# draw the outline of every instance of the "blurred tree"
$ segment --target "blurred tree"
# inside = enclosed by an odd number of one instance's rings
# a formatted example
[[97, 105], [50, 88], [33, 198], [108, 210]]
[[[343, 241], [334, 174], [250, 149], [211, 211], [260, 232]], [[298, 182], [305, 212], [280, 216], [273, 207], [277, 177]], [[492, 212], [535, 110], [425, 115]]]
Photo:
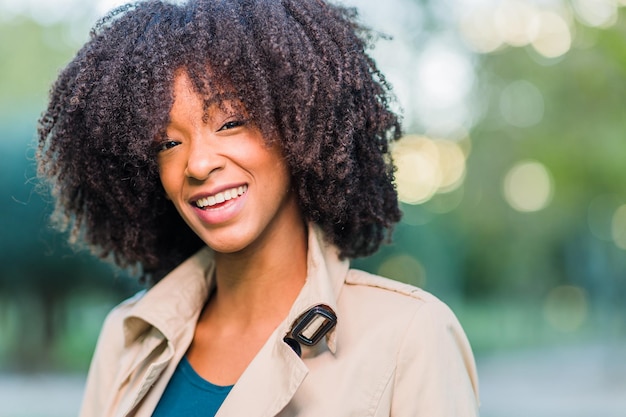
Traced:
[[[583, 47], [574, 42], [572, 49], [559, 59], [541, 58], [531, 47], [503, 49], [480, 57], [478, 71], [480, 82], [475, 99], [486, 99], [485, 115], [472, 130], [473, 143], [465, 186], [468, 197], [457, 211], [466, 241], [466, 287], [472, 294], [514, 292], [518, 295], [540, 296], [556, 284], [575, 282], [591, 289], [593, 281], [604, 280], [606, 285], [619, 281], [622, 294], [625, 287], [622, 279], [617, 279], [624, 271], [623, 252], [613, 244], [608, 244], [593, 234], [590, 228], [590, 208], [597, 198], [613, 196], [616, 201], [612, 211], [604, 212], [602, 220], [606, 225], [606, 240], [611, 240], [611, 219], [619, 205], [626, 203], [626, 188], [623, 179], [626, 175], [626, 147], [623, 139], [626, 126], [624, 99], [626, 95], [625, 59], [626, 41], [626, 13], [621, 9], [617, 24], [609, 28], [590, 28], [580, 24], [575, 25], [576, 38], [585, 40]], [[544, 165], [552, 176], [554, 194], [549, 205], [541, 211], [525, 213], [512, 210], [503, 197], [504, 179], [509, 169], [518, 161], [533, 159]], [[538, 123], [523, 127], [516, 127], [507, 121], [503, 100], [504, 90], [520, 80], [534, 86], [540, 93], [544, 110]], [[517, 112], [534, 105], [519, 94]], [[602, 252], [622, 255], [605, 257], [600, 261], [592, 247], [602, 247]], [[604, 262], [604, 267], [591, 274], [582, 274], [578, 271], [591, 271], [599, 266], [597, 262]]]
[[[564, 56], [550, 59], [542, 57], [531, 47], [503, 47], [487, 54], [473, 53], [477, 79], [471, 106], [482, 111], [470, 129], [471, 147], [461, 203], [452, 212], [441, 214], [429, 208], [445, 195], [436, 196], [429, 202], [416, 206], [404, 205], [406, 221], [399, 225], [395, 234], [395, 245], [385, 249], [371, 259], [359, 261], [358, 266], [375, 270], [397, 251], [408, 252], [425, 267], [425, 286], [436, 293], [453, 291], [459, 284], [463, 295], [474, 298], [499, 297], [540, 300], [557, 284], [575, 283], [595, 294], [594, 288], [612, 287], [615, 294], [624, 293], [626, 286], [621, 277], [625, 268], [623, 251], [614, 244], [611, 234], [614, 213], [619, 206], [626, 203], [626, 190], [622, 179], [626, 174], [626, 147], [623, 140], [626, 124], [624, 99], [626, 91], [626, 11], [621, 7], [618, 20], [612, 26], [591, 28], [573, 20], [574, 45]], [[525, 160], [537, 161], [548, 170], [552, 193], [547, 206], [539, 211], [523, 212], [515, 210], [504, 197], [505, 178], [514, 165]], [[459, 24], [452, 3], [413, 0], [425, 14], [426, 29], [418, 30], [417, 43], [442, 33], [449, 38], [451, 24]], [[592, 219], [591, 209], [597, 199], [612, 196], [613, 207], [604, 211], [601, 219]], [[590, 221], [603, 223], [605, 237], [600, 238], [591, 231]], [[524, 122], [524, 116], [537, 119]]]
[[64, 242], [64, 238], [51, 230], [48, 225], [51, 203], [45, 195], [38, 192], [34, 157], [36, 122], [46, 103], [46, 93], [58, 70], [75, 51], [76, 47], [69, 39], [69, 27], [59, 24], [44, 26], [26, 17], [18, 17], [14, 20], [0, 21], [0, 107], [0, 150], [4, 160], [0, 167], [0, 306], [0, 314], [5, 316], [11, 313], [14, 318], [12, 338], [1, 341], [12, 360], [7, 366], [17, 369], [28, 369], [51, 366], [50, 355], [65, 324], [67, 314], [65, 310], [69, 298], [91, 293], [107, 294], [111, 298], [120, 299], [138, 288], [132, 281], [119, 278], [124, 275], [97, 264], [85, 254], [74, 253]]

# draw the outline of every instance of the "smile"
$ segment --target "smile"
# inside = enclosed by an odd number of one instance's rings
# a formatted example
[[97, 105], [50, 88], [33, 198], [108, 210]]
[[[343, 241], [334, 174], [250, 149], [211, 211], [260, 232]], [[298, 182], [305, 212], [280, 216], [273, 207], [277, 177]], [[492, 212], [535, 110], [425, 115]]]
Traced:
[[224, 202], [238, 197], [246, 193], [248, 188], [247, 184], [238, 187], [226, 190], [204, 198], [199, 199], [194, 203], [197, 207], [202, 209], [207, 207], [211, 207]]

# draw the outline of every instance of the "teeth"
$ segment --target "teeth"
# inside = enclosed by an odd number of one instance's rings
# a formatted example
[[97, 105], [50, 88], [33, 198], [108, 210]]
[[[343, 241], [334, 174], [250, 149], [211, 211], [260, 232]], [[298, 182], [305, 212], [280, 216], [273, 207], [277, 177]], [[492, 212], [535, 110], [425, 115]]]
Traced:
[[232, 188], [208, 197], [202, 198], [196, 201], [196, 206], [200, 208], [210, 207], [215, 205], [232, 199], [242, 195], [247, 191], [247, 185], [236, 188]]

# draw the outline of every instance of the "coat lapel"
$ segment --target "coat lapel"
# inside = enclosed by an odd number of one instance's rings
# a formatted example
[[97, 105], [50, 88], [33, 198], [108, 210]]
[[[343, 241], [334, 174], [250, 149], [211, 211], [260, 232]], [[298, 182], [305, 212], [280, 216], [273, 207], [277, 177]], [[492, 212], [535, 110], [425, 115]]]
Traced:
[[247, 368], [235, 385], [215, 417], [248, 416], [270, 417], [278, 414], [290, 401], [308, 373], [308, 369], [304, 363], [287, 344], [282, 341], [283, 326], [279, 326]]

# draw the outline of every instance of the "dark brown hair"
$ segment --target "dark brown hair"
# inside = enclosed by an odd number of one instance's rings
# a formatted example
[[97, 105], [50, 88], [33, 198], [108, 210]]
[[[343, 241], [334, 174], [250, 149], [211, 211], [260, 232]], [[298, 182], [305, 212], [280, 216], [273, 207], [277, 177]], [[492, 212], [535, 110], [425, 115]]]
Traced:
[[200, 93], [229, 86], [266, 137], [280, 138], [305, 220], [319, 224], [328, 241], [336, 245], [344, 257], [366, 256], [376, 251], [400, 216], [388, 143], [400, 137], [400, 124], [389, 104], [389, 87], [366, 51], [371, 39], [370, 33], [357, 23], [356, 11], [315, 0], [193, 0], [181, 5], [151, 0], [118, 8], [101, 20], [92, 31], [90, 39], [61, 73], [51, 90], [49, 106], [39, 120], [38, 173], [48, 181], [56, 201], [55, 222], [74, 239], [85, 242], [98, 257], [110, 258], [121, 267], [140, 266], [143, 274], [156, 280], [203, 245], [166, 199], [160, 183], [152, 141], [164, 132], [173, 100], [172, 87], [176, 70], [185, 69]]

